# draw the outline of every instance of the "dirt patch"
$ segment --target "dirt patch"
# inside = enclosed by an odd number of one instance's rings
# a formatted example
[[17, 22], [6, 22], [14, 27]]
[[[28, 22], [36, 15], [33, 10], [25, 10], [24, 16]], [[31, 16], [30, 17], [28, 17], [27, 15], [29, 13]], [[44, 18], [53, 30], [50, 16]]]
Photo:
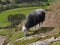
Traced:
[[48, 9], [46, 9], [50, 11], [47, 11], [46, 15], [46, 18], [44, 23], [43, 24], [44, 27], [55, 27], [60, 25], [60, 1], [58, 2], [57, 2], [48, 7]]
[[3, 44], [6, 39], [6, 36], [4, 36], [0, 35], [0, 45], [4, 45]]

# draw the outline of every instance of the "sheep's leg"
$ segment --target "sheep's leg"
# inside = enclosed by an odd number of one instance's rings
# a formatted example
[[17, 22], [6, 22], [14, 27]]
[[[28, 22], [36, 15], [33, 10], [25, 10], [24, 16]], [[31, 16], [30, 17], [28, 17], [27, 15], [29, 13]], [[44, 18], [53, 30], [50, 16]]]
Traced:
[[36, 26], [34, 26], [34, 30], [36, 30]]
[[24, 32], [25, 36], [27, 36], [29, 32], [30, 31], [25, 30]]
[[39, 24], [39, 28], [43, 27], [42, 26], [42, 22], [40, 23]]
[[28, 35], [29, 31], [29, 27], [28, 30], [24, 25], [22, 28], [23, 33], [24, 31], [24, 36]]
[[40, 22], [38, 25], [38, 29], [40, 29]]
[[40, 29], [42, 26], [42, 21], [40, 24]]
[[39, 29], [40, 27], [40, 22], [39, 24]]

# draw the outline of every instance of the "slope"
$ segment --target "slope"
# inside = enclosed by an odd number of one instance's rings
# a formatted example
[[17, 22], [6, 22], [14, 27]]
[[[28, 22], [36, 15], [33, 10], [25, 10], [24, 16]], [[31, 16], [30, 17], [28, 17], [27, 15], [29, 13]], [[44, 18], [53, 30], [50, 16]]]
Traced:
[[46, 14], [46, 18], [44, 23], [43, 26], [48, 27], [55, 27], [60, 25], [60, 1], [54, 3], [46, 9], [49, 11], [45, 13], [48, 13]]

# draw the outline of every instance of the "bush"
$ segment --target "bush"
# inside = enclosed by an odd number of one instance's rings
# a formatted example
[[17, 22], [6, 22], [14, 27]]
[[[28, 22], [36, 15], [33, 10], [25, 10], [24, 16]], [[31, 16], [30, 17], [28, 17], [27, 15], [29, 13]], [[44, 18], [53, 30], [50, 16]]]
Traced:
[[8, 21], [12, 23], [10, 24], [20, 23], [24, 18], [25, 20], [25, 15], [23, 14], [14, 14], [16, 15], [10, 14], [8, 17]]
[[39, 6], [48, 6], [49, 4], [49, 2], [41, 2], [37, 3], [27, 3], [15, 4], [4, 4], [7, 6], [5, 7], [2, 5], [0, 9], [2, 11], [10, 9], [18, 8], [23, 7], [28, 7]]

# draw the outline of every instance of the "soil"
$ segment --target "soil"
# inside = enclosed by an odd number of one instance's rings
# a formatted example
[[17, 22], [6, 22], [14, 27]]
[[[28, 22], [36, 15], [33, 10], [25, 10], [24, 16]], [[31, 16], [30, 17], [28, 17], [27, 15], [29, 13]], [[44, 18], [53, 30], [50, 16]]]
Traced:
[[0, 35], [0, 45], [4, 45], [3, 44], [6, 39], [6, 36], [4, 36]]

